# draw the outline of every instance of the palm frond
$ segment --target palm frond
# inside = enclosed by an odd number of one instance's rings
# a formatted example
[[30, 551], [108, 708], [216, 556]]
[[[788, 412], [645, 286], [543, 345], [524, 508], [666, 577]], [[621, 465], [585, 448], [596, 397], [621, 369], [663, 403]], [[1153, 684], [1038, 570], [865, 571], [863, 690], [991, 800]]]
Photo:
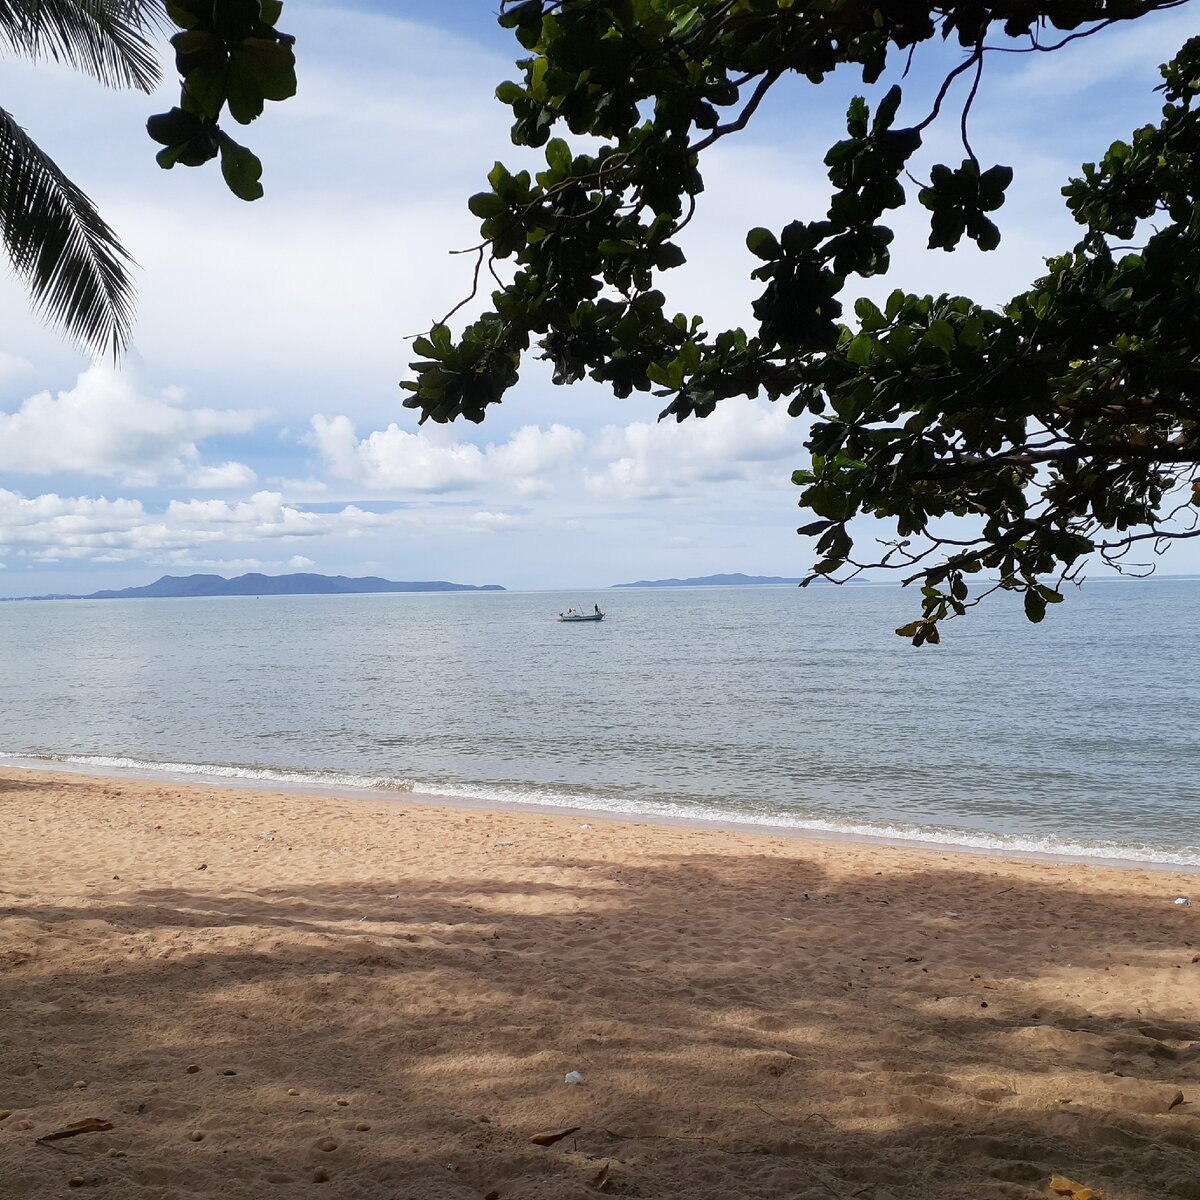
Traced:
[[163, 0], [0, 0], [0, 47], [6, 45], [13, 52], [33, 59], [47, 57], [67, 64], [109, 86], [137, 88], [148, 93], [160, 78], [158, 59], [148, 34], [164, 22]]
[[7, 112], [0, 108], [0, 235], [15, 269], [28, 282], [35, 308], [71, 333], [93, 352], [109, 351], [117, 357], [128, 342], [134, 311], [134, 296], [130, 272], [133, 261], [88, 198], [33, 141]]

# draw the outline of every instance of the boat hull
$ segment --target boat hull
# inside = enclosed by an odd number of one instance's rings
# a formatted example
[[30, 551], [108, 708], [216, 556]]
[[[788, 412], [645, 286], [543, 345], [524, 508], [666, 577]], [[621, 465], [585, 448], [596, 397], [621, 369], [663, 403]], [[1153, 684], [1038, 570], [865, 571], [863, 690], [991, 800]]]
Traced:
[[569, 623], [586, 622], [597, 622], [602, 621], [604, 614], [595, 614], [571, 615], [559, 614], [560, 621]]

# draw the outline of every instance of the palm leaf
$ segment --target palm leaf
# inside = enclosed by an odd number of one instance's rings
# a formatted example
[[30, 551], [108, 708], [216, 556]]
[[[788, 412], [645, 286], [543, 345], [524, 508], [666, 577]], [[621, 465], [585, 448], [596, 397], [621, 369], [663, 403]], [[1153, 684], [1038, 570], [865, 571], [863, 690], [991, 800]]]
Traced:
[[48, 57], [65, 63], [107, 85], [151, 91], [160, 77], [157, 56], [146, 34], [164, 21], [161, 0], [0, 0], [0, 49], [6, 45], [13, 52], [31, 58]]
[[94, 352], [111, 351], [115, 358], [128, 342], [135, 304], [130, 272], [133, 261], [88, 198], [33, 141], [6, 111], [0, 108], [0, 234], [16, 271], [27, 280], [35, 307], [50, 320], [60, 324]]

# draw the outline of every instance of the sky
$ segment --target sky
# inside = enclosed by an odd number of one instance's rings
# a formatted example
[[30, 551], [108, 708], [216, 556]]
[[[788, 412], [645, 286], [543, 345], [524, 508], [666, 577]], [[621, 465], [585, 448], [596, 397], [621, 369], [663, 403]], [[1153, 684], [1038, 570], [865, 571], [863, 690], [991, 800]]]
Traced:
[[[496, 25], [492, 0], [417, 0], [338, 6], [287, 0], [279, 27], [297, 36], [299, 92], [237, 135], [263, 159], [265, 198], [248, 205], [227, 192], [216, 168], [160, 170], [143, 123], [178, 98], [171, 71], [155, 96], [109, 91], [54, 64], [6, 61], [2, 104], [95, 201], [137, 261], [138, 315], [131, 349], [119, 366], [93, 360], [31, 312], [20, 280], [0, 269], [0, 596], [74, 593], [146, 583], [163, 574], [311, 571], [541, 588], [593, 588], [638, 579], [731, 572], [798, 577], [813, 561], [790, 472], [806, 464], [802, 425], [765, 401], [727, 401], [708, 420], [658, 424], [654, 397], [619, 400], [591, 382], [556, 389], [544, 364], [528, 361], [517, 389], [479, 425], [420, 426], [398, 387], [413, 356], [410, 341], [470, 291], [470, 260], [451, 252], [475, 243], [478, 224], [465, 207], [495, 160], [521, 165], [495, 85], [517, 75], [520, 46]], [[1048, 257], [1076, 241], [1058, 189], [1075, 170], [1158, 113], [1157, 68], [1194, 30], [1188, 6], [1107, 31], [1052, 55], [1004, 55], [991, 58], [971, 121], [979, 158], [1016, 167], [998, 252], [927, 252], [917, 205], [897, 218], [892, 274], [853, 290], [880, 300], [894, 286], [1000, 303], [1028, 286]], [[756, 291], [744, 232], [822, 216], [829, 195], [820, 158], [843, 133], [843, 111], [852, 94], [875, 96], [895, 81], [902, 64], [872, 89], [845, 70], [818, 89], [799, 80], [771, 95], [747, 130], [705, 153], [702, 205], [683, 242], [689, 262], [660, 281], [678, 310], [704, 314], [709, 330], [748, 324]], [[938, 46], [919, 56], [905, 85], [905, 112], [921, 116], [958, 50]], [[959, 162], [956, 108], [930, 137], [924, 162]], [[1181, 544], [1159, 564], [1163, 573], [1200, 572], [1200, 547]], [[887, 527], [865, 521], [856, 534], [887, 537]]]

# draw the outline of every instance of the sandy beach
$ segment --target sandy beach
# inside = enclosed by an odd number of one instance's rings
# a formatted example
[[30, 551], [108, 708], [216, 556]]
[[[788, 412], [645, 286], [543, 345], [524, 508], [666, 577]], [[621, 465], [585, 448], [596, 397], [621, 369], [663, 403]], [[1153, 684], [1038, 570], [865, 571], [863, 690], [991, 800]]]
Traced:
[[[737, 1197], [1046, 1197], [1057, 1174], [1107, 1200], [1200, 1198], [1200, 879], [1190, 874], [1040, 862], [548, 815], [6, 770], [0, 771], [0, 1197], [25, 1200], [93, 1194], [131, 1200], [322, 1195], [347, 1200], [556, 1200], [600, 1195], [697, 1200]], [[45, 1142], [46, 1136], [91, 1119], [112, 1127]], [[547, 1146], [530, 1139], [573, 1129]]]

